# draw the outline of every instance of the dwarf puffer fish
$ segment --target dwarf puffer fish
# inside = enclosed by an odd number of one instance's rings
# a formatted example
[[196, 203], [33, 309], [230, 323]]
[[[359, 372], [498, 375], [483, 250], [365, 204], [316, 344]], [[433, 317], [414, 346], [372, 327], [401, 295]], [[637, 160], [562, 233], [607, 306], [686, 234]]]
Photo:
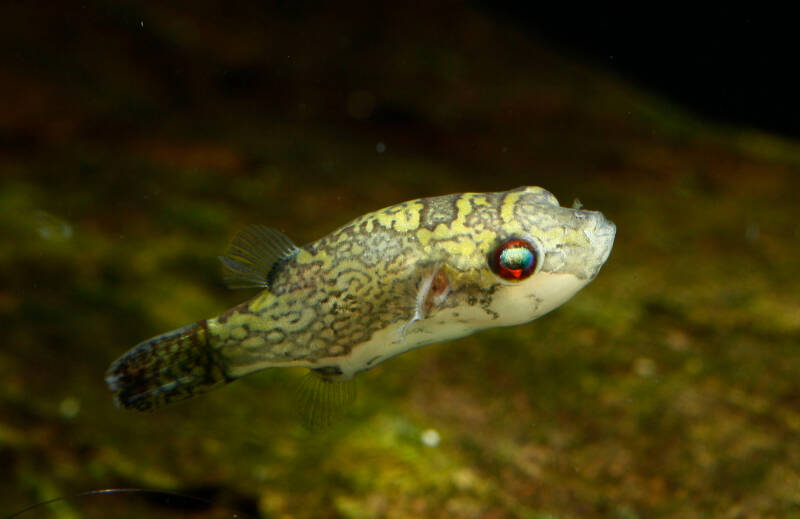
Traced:
[[396, 355], [429, 344], [462, 337], [482, 329], [526, 323], [558, 307], [595, 278], [610, 253], [616, 233], [615, 225], [598, 212], [562, 207], [551, 193], [539, 187], [522, 187], [508, 192], [455, 194], [409, 201], [361, 216], [314, 243], [299, 248], [280, 232], [261, 226], [247, 226], [233, 240], [226, 256], [221, 257], [226, 283], [233, 288], [263, 287], [261, 294], [215, 317], [160, 335], [137, 345], [112, 364], [105, 377], [118, 406], [148, 411], [202, 393], [253, 372], [273, 367], [304, 367], [316, 374], [317, 384], [299, 392], [310, 421], [328, 422], [333, 412], [317, 409], [323, 406], [338, 407], [355, 396], [350, 389], [335, 389], [326, 393], [325, 387], [349, 388], [339, 383]]

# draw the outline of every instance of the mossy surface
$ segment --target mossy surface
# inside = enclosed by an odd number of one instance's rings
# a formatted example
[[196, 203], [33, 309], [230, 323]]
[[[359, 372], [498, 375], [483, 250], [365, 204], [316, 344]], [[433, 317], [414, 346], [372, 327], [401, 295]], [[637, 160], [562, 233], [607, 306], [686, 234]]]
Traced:
[[[3, 73], [0, 94], [17, 102], [0, 112], [0, 268], [0, 516], [42, 500], [98, 488], [139, 487], [187, 493], [206, 501], [130, 494], [75, 498], [20, 517], [232, 517], [365, 517], [607, 518], [800, 517], [800, 170], [800, 144], [749, 131], [715, 127], [602, 73], [553, 54], [502, 21], [456, 4], [408, 15], [396, 12], [373, 17], [349, 7], [335, 20], [321, 12], [225, 10], [193, 4], [184, 10], [88, 2], [56, 15], [18, 4], [0, 15]], [[272, 369], [153, 415], [115, 410], [102, 377], [109, 363], [141, 339], [217, 314], [253, 295], [223, 288], [216, 259], [237, 227], [250, 222], [274, 225], [302, 244], [320, 237], [357, 215], [400, 201], [450, 192], [504, 190], [521, 185], [542, 185], [568, 206], [576, 196], [587, 208], [601, 210], [619, 226], [614, 252], [598, 278], [561, 309], [529, 325], [488, 331], [405, 354], [359, 376], [358, 401], [346, 421], [325, 432], [308, 433], [295, 416], [292, 390], [302, 372]]]

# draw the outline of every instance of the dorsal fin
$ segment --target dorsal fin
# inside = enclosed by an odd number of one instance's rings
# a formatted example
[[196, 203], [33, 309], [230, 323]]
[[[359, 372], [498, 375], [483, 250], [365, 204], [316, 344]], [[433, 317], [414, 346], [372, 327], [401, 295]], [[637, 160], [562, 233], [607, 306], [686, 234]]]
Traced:
[[287, 237], [279, 231], [260, 225], [248, 225], [239, 231], [234, 237], [224, 256], [219, 257], [223, 267], [223, 277], [226, 284], [229, 288], [269, 288], [270, 277], [273, 270], [277, 265], [297, 254], [299, 248]]

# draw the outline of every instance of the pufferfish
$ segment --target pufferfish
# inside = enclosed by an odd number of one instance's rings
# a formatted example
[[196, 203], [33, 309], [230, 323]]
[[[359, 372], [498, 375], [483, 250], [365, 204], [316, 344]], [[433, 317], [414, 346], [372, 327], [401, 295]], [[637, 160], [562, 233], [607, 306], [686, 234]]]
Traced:
[[315, 242], [299, 247], [279, 231], [258, 225], [246, 227], [235, 236], [225, 256], [220, 257], [226, 284], [233, 288], [261, 288], [259, 295], [213, 318], [202, 320], [144, 341], [112, 363], [105, 376], [117, 406], [146, 412], [205, 392], [254, 372], [273, 367], [303, 367], [312, 371], [300, 388], [298, 406], [309, 426], [328, 426], [355, 397], [354, 386], [349, 382], [355, 375], [408, 350], [469, 335], [482, 329], [527, 323], [560, 306], [595, 278], [610, 254], [617, 228], [599, 212], [560, 206], [554, 195], [539, 187], [523, 187], [505, 192], [456, 194], [408, 201], [363, 215]]

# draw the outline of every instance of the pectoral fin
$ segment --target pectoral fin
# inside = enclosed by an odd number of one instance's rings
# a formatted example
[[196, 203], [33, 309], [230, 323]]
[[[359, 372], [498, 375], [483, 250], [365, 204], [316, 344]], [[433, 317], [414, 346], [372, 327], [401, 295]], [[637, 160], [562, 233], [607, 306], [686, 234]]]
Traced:
[[445, 270], [439, 262], [425, 267], [423, 271], [414, 293], [414, 311], [411, 319], [401, 327], [398, 341], [404, 340], [409, 329], [413, 324], [426, 318], [431, 312], [445, 301], [450, 291], [450, 280]]

